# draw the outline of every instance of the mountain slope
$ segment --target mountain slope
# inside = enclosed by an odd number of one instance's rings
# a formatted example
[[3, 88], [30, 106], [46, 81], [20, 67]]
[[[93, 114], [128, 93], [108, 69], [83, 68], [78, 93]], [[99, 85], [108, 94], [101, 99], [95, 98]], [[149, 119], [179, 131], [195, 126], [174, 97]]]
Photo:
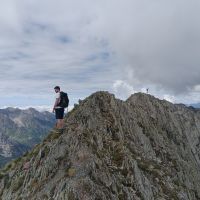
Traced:
[[40, 112], [32, 108], [30, 108], [26, 110], [21, 110], [17, 108], [9, 108], [5, 109], [0, 109], [0, 132], [8, 136], [12, 139], [21, 143], [29, 144], [31, 145], [36, 144], [47, 134], [43, 131], [51, 128], [55, 122], [55, 118], [51, 113], [47, 112]]
[[0, 109], [0, 166], [2, 166], [8, 161], [21, 155], [43, 139], [51, 128], [52, 128], [55, 123], [54, 117], [51, 113], [47, 112], [39, 112], [32, 108], [26, 110], [22, 110], [15, 108], [9, 108], [5, 109]]
[[30, 153], [10, 164], [1, 172], [0, 193], [2, 200], [29, 199], [33, 200], [46, 199], [52, 199], [59, 200], [66, 199], [73, 200], [78, 199], [87, 200], [91, 199], [114, 200], [137, 200], [141, 199], [148, 200], [157, 199], [161, 200], [168, 199], [193, 200], [200, 199], [200, 147], [200, 115], [199, 111], [194, 110], [181, 105], [174, 105], [166, 101], [162, 101], [149, 95], [139, 93], [133, 95], [124, 102], [115, 98], [114, 96], [106, 92], [97, 92], [84, 100], [69, 113], [65, 120], [65, 128], [62, 135], [55, 130], [52, 130], [47, 138], [41, 144], [36, 146]]

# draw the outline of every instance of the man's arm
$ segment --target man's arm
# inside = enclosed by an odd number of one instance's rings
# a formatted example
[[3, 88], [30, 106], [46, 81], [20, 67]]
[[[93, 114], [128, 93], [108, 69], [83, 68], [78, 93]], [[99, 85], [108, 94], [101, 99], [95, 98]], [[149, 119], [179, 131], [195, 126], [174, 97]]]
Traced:
[[54, 104], [53, 111], [54, 113], [55, 111], [55, 107], [59, 104], [60, 100], [60, 98], [56, 98], [56, 100]]

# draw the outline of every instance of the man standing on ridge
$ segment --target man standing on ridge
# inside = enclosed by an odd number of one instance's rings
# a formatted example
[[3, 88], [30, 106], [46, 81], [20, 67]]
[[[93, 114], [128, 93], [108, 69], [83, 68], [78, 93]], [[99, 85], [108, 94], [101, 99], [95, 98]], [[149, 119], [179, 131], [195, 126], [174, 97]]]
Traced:
[[65, 93], [61, 91], [60, 92], [60, 87], [58, 86], [57, 85], [54, 89], [56, 94], [55, 98], [56, 98], [53, 109], [53, 114], [55, 111], [55, 116], [57, 120], [56, 127], [56, 128], [61, 129], [63, 129], [64, 125], [64, 119], [63, 121], [64, 115], [64, 111], [66, 107], [68, 107], [69, 102], [68, 95]]

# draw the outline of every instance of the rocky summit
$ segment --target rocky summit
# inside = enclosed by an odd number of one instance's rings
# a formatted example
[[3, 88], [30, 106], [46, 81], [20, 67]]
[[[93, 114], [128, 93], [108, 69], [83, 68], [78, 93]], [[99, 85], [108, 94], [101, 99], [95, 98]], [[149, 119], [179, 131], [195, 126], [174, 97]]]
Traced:
[[5, 200], [101, 200], [196, 200], [200, 199], [200, 111], [195, 109], [189, 108], [183, 105], [175, 105], [164, 100], [160, 100], [150, 95], [139, 93], [133, 95], [125, 101], [118, 100], [115, 96], [107, 92], [96, 92], [81, 102], [65, 117], [65, 127], [63, 131], [53, 129], [45, 139], [31, 151], [22, 157], [10, 163], [1, 171], [0, 178], [0, 199]]

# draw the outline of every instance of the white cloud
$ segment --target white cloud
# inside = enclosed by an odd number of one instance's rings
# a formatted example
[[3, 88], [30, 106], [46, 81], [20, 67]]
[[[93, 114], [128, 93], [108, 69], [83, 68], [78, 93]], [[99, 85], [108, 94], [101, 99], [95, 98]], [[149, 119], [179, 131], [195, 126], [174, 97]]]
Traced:
[[11, 96], [24, 95], [37, 96], [38, 100], [44, 96], [48, 99], [44, 104], [49, 104], [51, 89], [56, 85], [60, 85], [71, 93], [74, 103], [78, 99], [84, 97], [97, 90], [108, 90], [115, 91], [117, 95], [123, 98], [136, 91], [149, 87], [153, 94], [162, 96], [166, 94], [171, 97], [186, 101], [197, 100], [200, 96], [198, 92], [200, 69], [200, 61], [198, 53], [200, 49], [200, 26], [198, 20], [200, 16], [199, 10], [200, 2], [196, 1], [191, 2], [184, 0], [155, 1], [151, 0], [107, 0], [73, 0], [41, 0], [4, 0], [1, 3], [0, 16], [0, 94]]
[[135, 84], [135, 79], [139, 81], [140, 85], [147, 84], [153, 84], [178, 94], [186, 92], [195, 85], [199, 83], [200, 66], [200, 61], [198, 53], [200, 49], [200, 26], [198, 22], [200, 15], [198, 11], [200, 7], [200, 2], [196, 1], [192, 3], [184, 0], [168, 1], [148, 1], [144, 0], [140, 1], [132, 0], [118, 1], [113, 10], [114, 1], [109, 1], [109, 2], [104, 10], [104, 15], [99, 15], [104, 24], [101, 26], [104, 37], [108, 38], [109, 42], [119, 57], [124, 66], [124, 75], [128, 78], [133, 73], [134, 80], [129, 79], [129, 84]]
[[164, 99], [172, 103], [175, 103], [175, 97], [171, 95], [165, 94], [164, 96], [163, 94], [163, 99]]
[[113, 84], [113, 89], [117, 97], [124, 99], [128, 98], [131, 94], [135, 93], [134, 88], [130, 85], [124, 81], [122, 80], [116, 80]]
[[193, 91], [196, 92], [200, 92], [200, 83], [199, 85], [195, 85], [193, 88]]

